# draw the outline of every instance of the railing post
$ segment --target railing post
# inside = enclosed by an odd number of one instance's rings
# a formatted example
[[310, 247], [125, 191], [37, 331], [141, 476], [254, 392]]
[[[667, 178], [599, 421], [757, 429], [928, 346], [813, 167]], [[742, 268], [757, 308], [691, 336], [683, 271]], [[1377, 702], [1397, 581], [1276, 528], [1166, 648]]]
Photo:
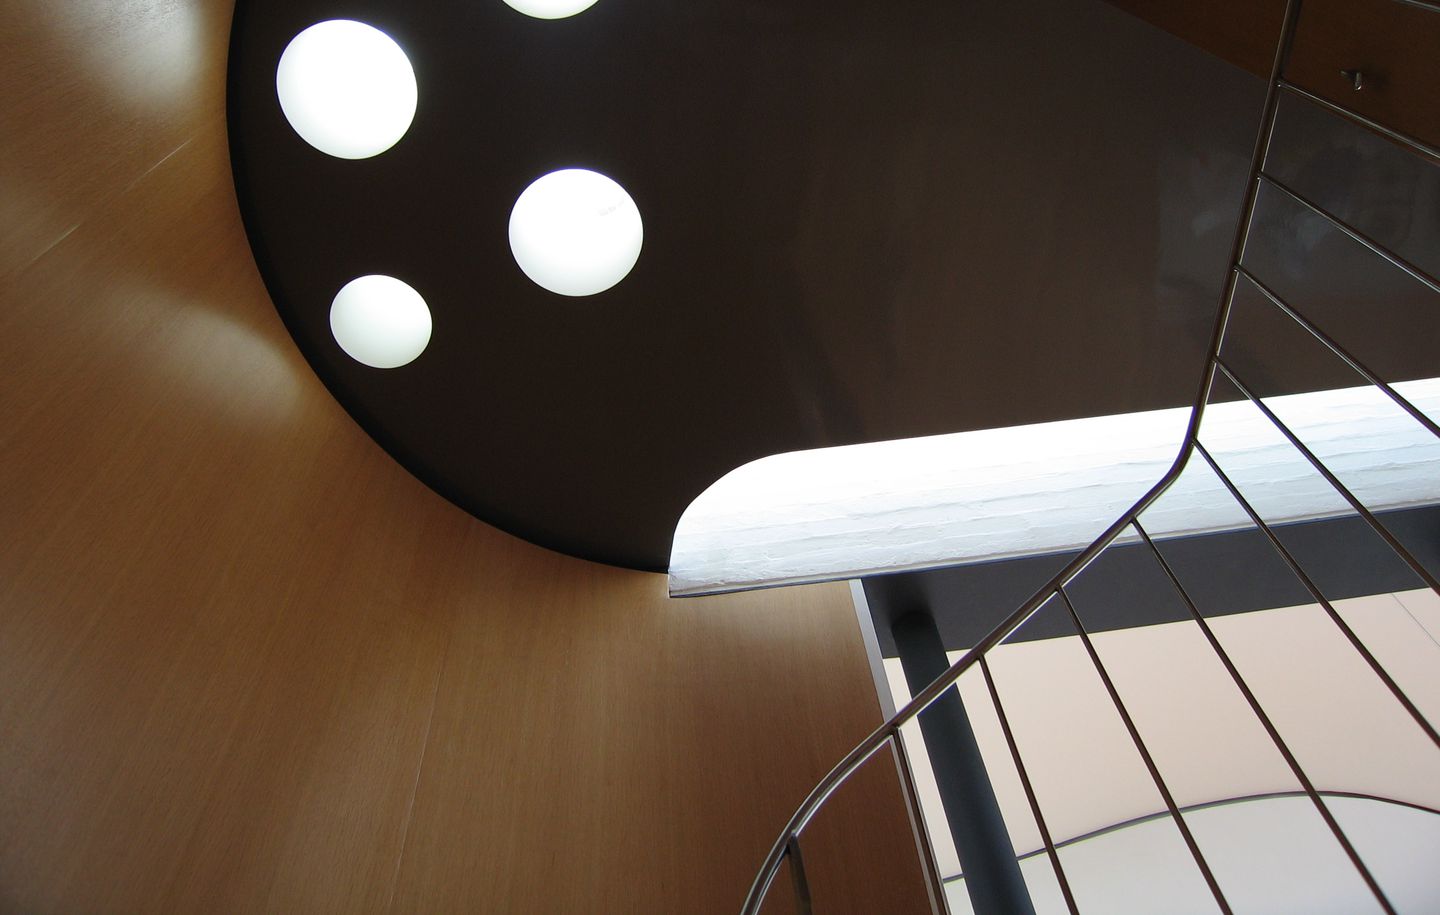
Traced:
[[[917, 715], [973, 907], [977, 915], [1033, 915], [1034, 909], [957, 685], [954, 695], [942, 697]], [[890, 623], [895, 645], [912, 693], [922, 690], [951, 666], [934, 620], [928, 611], [911, 611]]]

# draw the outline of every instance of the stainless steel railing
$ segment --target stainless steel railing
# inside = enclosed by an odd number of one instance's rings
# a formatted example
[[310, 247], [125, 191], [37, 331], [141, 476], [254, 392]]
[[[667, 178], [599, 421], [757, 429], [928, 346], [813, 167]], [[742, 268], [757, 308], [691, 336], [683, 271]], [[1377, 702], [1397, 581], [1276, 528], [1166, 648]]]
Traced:
[[[1384, 912], [1394, 913], [1394, 907], [1313, 783], [1151, 535], [1141, 523], [1141, 515], [1167, 491], [1197, 453], [1357, 653], [1435, 746], [1440, 749], [1440, 735], [1337, 611], [1287, 547], [1201, 441], [1202, 420], [1217, 379], [1221, 376], [1245, 396], [1427, 586], [1440, 594], [1440, 582], [1273, 410], [1221, 353], [1238, 287], [1242, 282], [1254, 288], [1272, 307], [1302, 328], [1438, 439], [1440, 426], [1346, 348], [1278, 294], [1244, 263], [1261, 187], [1269, 187], [1315, 215], [1434, 293], [1440, 294], [1440, 280], [1266, 171], [1282, 94], [1301, 99], [1393, 141], [1433, 165], [1440, 165], [1440, 149], [1298, 87], [1285, 79], [1285, 68], [1300, 16], [1301, 0], [1287, 0], [1251, 161], [1250, 171], [1214, 330], [1181, 451], [1162, 478], [1085, 549], [952, 666], [851, 751], [814, 788], [787, 823], [768, 854], [745, 900], [742, 915], [757, 914], [783, 864], [789, 860], [797, 910], [811, 912], [811, 895], [801, 857], [801, 836], [820, 808], [849, 777], [885, 746], [895, 753], [922, 860], [927, 864], [932, 906], [940, 912], [945, 906], [933, 876], [934, 867], [898, 730], [952, 688], [963, 674], [976, 667], [981, 671], [1047, 855], [1070, 913], [1079, 910], [987, 664], [987, 655], [1051, 600], [1063, 607], [1221, 912], [1233, 911], [1072, 602], [1066, 587], [1127, 530], [1133, 530], [1151, 553], [1308, 798]], [[1440, 13], [1440, 4], [1426, 0], [1392, 0], [1431, 13]]]

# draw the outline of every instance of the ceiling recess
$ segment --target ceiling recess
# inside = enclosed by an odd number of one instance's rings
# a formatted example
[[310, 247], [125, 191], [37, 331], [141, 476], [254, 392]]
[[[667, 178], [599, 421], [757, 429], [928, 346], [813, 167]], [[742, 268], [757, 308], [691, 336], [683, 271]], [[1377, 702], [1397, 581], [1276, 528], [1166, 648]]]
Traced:
[[631, 271], [639, 256], [643, 240], [643, 225], [637, 206], [623, 187], [608, 177], [587, 169], [563, 169], [546, 174], [529, 185], [516, 201], [509, 222], [509, 240], [513, 256], [524, 273], [539, 286], [560, 295], [587, 296], [600, 293], [617, 284]]
[[418, 87], [411, 63], [402, 48], [382, 31], [364, 23], [342, 19], [319, 22], [301, 31], [287, 46], [276, 69], [276, 92], [287, 121], [306, 142], [329, 155], [345, 159], [366, 159], [392, 148], [408, 131], [417, 109]]
[[335, 340], [347, 354], [360, 363], [376, 368], [396, 368], [414, 361], [428, 345], [432, 330], [431, 313], [425, 301], [417, 291], [403, 281], [385, 275], [366, 275], [348, 282], [335, 296], [330, 311], [330, 327]]
[[558, 19], [570, 17], [586, 10], [595, 4], [598, 0], [505, 0], [506, 4], [516, 10], [534, 18], [547, 19]]
[[[542, 22], [497, 0], [339, 5], [328, 0], [246, 0], [235, 7], [226, 108], [237, 196], [256, 259], [278, 312], [318, 376], [376, 441], [436, 491], [486, 521], [553, 550], [634, 568], [667, 569], [677, 521], [698, 495], [733, 468], [775, 453], [1186, 406], [1191, 401], [1220, 295], [1264, 83], [1096, 0], [1039, 0], [1023, 5], [820, 0], [604, 2], [573, 18]], [[1326, 332], [1382, 348], [1389, 379], [1435, 378], [1436, 309], [1430, 295], [1373, 278], [1363, 250], [1266, 197], [1247, 251]], [[364, 18], [418, 82], [424, 100], [355, 162], [317, 153], [277, 96], [277, 64], [307, 27], [339, 16]], [[1401, 240], [1386, 233], [1393, 200], [1429, 199], [1430, 185], [1375, 144], [1285, 107], [1271, 159], [1295, 187], [1332, 208], [1369, 207], [1374, 230], [1424, 265], [1434, 253], [1434, 208], [1418, 207]], [[629, 225], [630, 263], [584, 289], [542, 279], [508, 243], [518, 199], [538, 178], [582, 168], [615, 180], [620, 207], [590, 221]], [[338, 289], [371, 273], [400, 278], [424, 295], [438, 332], [421, 356], [398, 371], [376, 371], [339, 347], [328, 317]], [[1276, 380], [1276, 393], [1342, 387], [1355, 382], [1317, 359]], [[1371, 198], [1334, 199], [1330, 176], [1360, 167], [1373, 171]], [[1295, 345], [1266, 327], [1250, 338], [1261, 353]], [[528, 0], [542, 16], [569, 10]]]

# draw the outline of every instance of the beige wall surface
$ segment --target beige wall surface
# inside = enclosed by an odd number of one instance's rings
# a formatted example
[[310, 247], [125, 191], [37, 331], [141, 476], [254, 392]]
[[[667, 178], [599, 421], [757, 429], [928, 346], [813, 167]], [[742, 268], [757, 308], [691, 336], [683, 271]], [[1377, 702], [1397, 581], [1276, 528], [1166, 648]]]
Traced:
[[[16, 2], [0, 22], [0, 367], [0, 912], [311, 911], [734, 912], [774, 834], [816, 779], [880, 719], [846, 589], [838, 585], [689, 601], [667, 601], [663, 576], [615, 570], [545, 552], [477, 522], [423, 488], [368, 439], [325, 392], [290, 342], [260, 284], [236, 213], [225, 142], [222, 80], [230, 10], [227, 0]], [[835, 911], [911, 911], [923, 898], [892, 773], [876, 770], [854, 785], [816, 832], [810, 867]]]
[[[1440, 753], [1321, 607], [1311, 603], [1215, 617], [1208, 625], [1314, 787], [1440, 809]], [[1095, 633], [1093, 644], [1177, 804], [1184, 807], [1261, 794], [1302, 790], [1299, 782], [1198, 626], [1190, 620]], [[1167, 809], [1078, 636], [1001, 644], [988, 658], [1001, 703], [1052, 837], [1062, 842]], [[1334, 601], [1335, 610], [1430, 723], [1440, 720], [1440, 596], [1423, 589]], [[983, 675], [977, 668], [960, 678], [960, 688], [1017, 854], [1044, 847]], [[960, 871], [918, 728], [907, 726], [917, 784], [943, 875]], [[886, 659], [886, 671], [897, 706], [910, 698], [898, 660]]]

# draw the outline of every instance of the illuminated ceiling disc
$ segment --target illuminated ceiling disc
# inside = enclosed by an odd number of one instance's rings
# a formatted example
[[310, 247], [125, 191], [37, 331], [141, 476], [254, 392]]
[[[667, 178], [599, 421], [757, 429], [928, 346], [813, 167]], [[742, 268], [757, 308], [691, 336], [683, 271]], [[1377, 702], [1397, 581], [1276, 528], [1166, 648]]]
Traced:
[[587, 296], [603, 292], [621, 281], [637, 262], [643, 242], [642, 218], [632, 198], [617, 182], [596, 172], [583, 169], [566, 169], [548, 173], [532, 183], [516, 200], [509, 223], [509, 239], [514, 259], [528, 278], [549, 291], [568, 296]]
[[504, 0], [505, 3], [514, 9], [529, 16], [542, 19], [559, 19], [575, 15], [593, 6], [597, 0]]
[[429, 344], [432, 328], [431, 314], [425, 301], [415, 289], [398, 279], [383, 275], [366, 275], [350, 281], [336, 295], [330, 311], [330, 324], [333, 336], [344, 351], [357, 361], [374, 368], [396, 368], [415, 360]]
[[276, 87], [282, 111], [294, 130], [309, 144], [330, 155], [346, 159], [370, 158], [394, 146], [407, 132], [416, 112], [418, 92], [414, 71], [405, 53], [392, 38], [370, 25], [350, 20], [327, 20], [308, 27], [292, 39], [280, 58], [276, 73]]

